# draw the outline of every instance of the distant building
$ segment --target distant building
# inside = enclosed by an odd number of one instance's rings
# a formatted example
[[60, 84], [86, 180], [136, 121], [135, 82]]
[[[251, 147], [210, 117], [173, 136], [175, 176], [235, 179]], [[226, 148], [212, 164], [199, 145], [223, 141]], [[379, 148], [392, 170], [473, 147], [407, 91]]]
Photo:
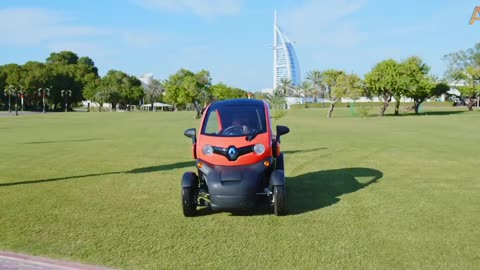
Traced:
[[292, 85], [296, 86], [300, 84], [301, 80], [301, 74], [300, 68], [296, 54], [292, 42], [288, 38], [281, 30], [277, 22], [276, 10], [274, 16], [274, 28], [273, 51], [273, 89], [277, 89], [278, 84], [282, 78], [286, 78], [291, 81]]

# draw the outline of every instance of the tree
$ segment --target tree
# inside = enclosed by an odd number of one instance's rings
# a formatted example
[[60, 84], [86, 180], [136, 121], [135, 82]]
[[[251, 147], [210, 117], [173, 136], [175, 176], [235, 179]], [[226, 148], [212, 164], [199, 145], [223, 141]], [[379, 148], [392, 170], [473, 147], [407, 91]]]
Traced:
[[331, 93], [332, 102], [329, 109], [327, 114], [328, 118], [331, 118], [332, 114], [334, 108], [336, 103], [342, 99], [340, 98], [351, 97], [358, 97], [362, 91], [363, 87], [360, 77], [354, 74], [346, 74], [343, 72], [331, 73], [333, 74], [337, 74], [332, 84]]
[[384, 114], [391, 100], [394, 96], [400, 97], [404, 87], [399, 79], [400, 75], [400, 69], [399, 65], [396, 61], [392, 59], [388, 59], [381, 62], [376, 65], [370, 72], [365, 75], [365, 83], [368, 90], [372, 95], [378, 96], [382, 98], [383, 102], [380, 113], [380, 116], [384, 116]]
[[196, 118], [201, 117], [201, 110], [200, 103], [206, 103], [210, 97], [211, 78], [209, 72], [204, 69], [197, 73], [184, 69], [181, 69], [171, 76], [164, 83], [166, 94], [165, 99], [176, 106], [184, 106], [187, 104], [194, 104], [197, 113]]
[[64, 65], [77, 64], [77, 63], [79, 59], [78, 55], [73, 52], [69, 51], [62, 51], [58, 53], [53, 52], [50, 55], [46, 60], [46, 64], [60, 64]]
[[34, 61], [30, 61], [23, 65], [23, 69], [25, 72], [23, 81], [26, 92], [24, 103], [26, 108], [28, 109], [28, 107], [37, 104], [38, 106], [41, 102], [42, 98], [39, 96], [37, 91], [39, 88], [50, 87], [51, 83], [53, 79], [52, 74], [48, 69], [44, 63]]
[[312, 84], [308, 81], [303, 81], [298, 87], [297, 85], [297, 90], [301, 97], [302, 95], [305, 108], [308, 108], [307, 100], [306, 99], [310, 94], [312, 91]]
[[235, 88], [228, 86], [225, 84], [220, 82], [220, 83], [211, 86], [210, 90], [211, 94], [215, 100], [221, 100], [239, 98], [244, 98], [247, 96], [247, 92], [241, 89]]
[[449, 79], [459, 83], [464, 84], [464, 86], [459, 86], [458, 89], [461, 93], [463, 97], [466, 97], [468, 109], [473, 111], [473, 107], [476, 98], [480, 95], [479, 87], [480, 83], [480, 43], [476, 43], [474, 47], [466, 50], [467, 51], [461, 51], [445, 55], [443, 59], [448, 62], [448, 68], [445, 76]]
[[[293, 87], [291, 82], [292, 81], [286, 78], [281, 78], [280, 80], [280, 84], [278, 85], [278, 90], [279, 90], [281, 95], [285, 96], [289, 95]], [[274, 89], [274, 91], [277, 90], [277, 89]]]
[[144, 90], [145, 91], [145, 95], [150, 103], [151, 105], [151, 109], [153, 112], [154, 108], [154, 102], [159, 101], [160, 101], [161, 97], [164, 92], [164, 88], [160, 80], [152, 79], [149, 85], [146, 86]]
[[115, 70], [110, 70], [106, 75], [101, 81], [100, 89], [100, 98], [102, 98], [107, 102], [112, 103], [112, 108], [116, 108], [116, 104], [122, 103], [129, 108], [132, 103], [136, 103], [142, 98], [144, 94], [144, 90], [141, 85], [141, 81], [137, 78], [129, 75], [121, 71]]
[[458, 86], [458, 90], [461, 92], [462, 96], [466, 97], [467, 101], [467, 106], [469, 111], [473, 111], [473, 106], [475, 103], [477, 98], [480, 94], [480, 66], [467, 66], [464, 71], [457, 72], [454, 78], [458, 81], [463, 81], [465, 86]]
[[325, 92], [323, 87], [322, 84], [322, 74], [320, 71], [316, 70], [311, 70], [313, 71], [308, 72], [306, 76], [306, 80], [310, 81], [313, 85], [312, 93], [313, 95], [314, 103], [317, 103], [317, 94], [321, 94], [323, 106], [324, 107]]
[[419, 57], [410, 57], [401, 63], [400, 67], [405, 96], [412, 98], [414, 101], [414, 111], [418, 115], [419, 107], [426, 99], [436, 95], [443, 94], [441, 93], [448, 91], [448, 89], [443, 88], [441, 84], [436, 82], [433, 77], [427, 76], [430, 69]]
[[[104, 101], [103, 96], [102, 96], [98, 94], [100, 90], [101, 82], [101, 78], [99, 77], [92, 80], [86, 85], [85, 85], [84, 89], [82, 93], [84, 98], [88, 99], [89, 100], [94, 101], [99, 103], [100, 107], [99, 106], [100, 112]], [[89, 107], [88, 110], [90, 109]]]
[[270, 108], [277, 110], [281, 110], [284, 109], [285, 105], [285, 99], [283, 95], [280, 91], [273, 91], [273, 94], [266, 93], [264, 94], [265, 98], [265, 99], [270, 106]]

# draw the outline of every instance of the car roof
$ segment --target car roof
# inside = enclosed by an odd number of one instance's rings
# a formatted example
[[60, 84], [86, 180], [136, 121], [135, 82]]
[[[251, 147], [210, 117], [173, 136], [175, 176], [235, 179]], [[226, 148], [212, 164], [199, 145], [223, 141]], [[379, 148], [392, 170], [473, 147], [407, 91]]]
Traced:
[[247, 105], [264, 106], [264, 101], [260, 100], [252, 99], [241, 98], [239, 99], [230, 99], [226, 100], [216, 101], [211, 104], [211, 106], [216, 107], [230, 106], [234, 105], [238, 105], [242, 106], [243, 105]]

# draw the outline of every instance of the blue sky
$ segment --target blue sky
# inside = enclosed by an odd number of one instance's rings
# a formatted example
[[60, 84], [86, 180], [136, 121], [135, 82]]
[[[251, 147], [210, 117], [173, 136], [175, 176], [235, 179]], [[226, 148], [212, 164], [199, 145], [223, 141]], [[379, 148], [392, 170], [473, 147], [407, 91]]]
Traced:
[[421, 56], [432, 68], [432, 73], [441, 76], [446, 66], [441, 57], [445, 54], [473, 47], [480, 39], [480, 21], [472, 25], [468, 23], [475, 7], [480, 5], [480, 1], [464, 0], [415, 0], [391, 1], [369, 0], [211, 0], [101, 0], [93, 1], [81, 0], [1, 0], [0, 5], [0, 64], [15, 63], [22, 64], [29, 60], [44, 61], [53, 51], [70, 50], [81, 56], [92, 57], [102, 76], [110, 69], [118, 69], [135, 76], [140, 76], [144, 73], [153, 73], [156, 79], [165, 79], [182, 67], [195, 71], [206, 69], [210, 71], [214, 82], [222, 82], [251, 91], [272, 87], [272, 66], [273, 12], [277, 8], [279, 25], [294, 43], [302, 72], [302, 78], [308, 70], [334, 68], [356, 73], [362, 76], [378, 62], [388, 58], [400, 60], [412, 55]]

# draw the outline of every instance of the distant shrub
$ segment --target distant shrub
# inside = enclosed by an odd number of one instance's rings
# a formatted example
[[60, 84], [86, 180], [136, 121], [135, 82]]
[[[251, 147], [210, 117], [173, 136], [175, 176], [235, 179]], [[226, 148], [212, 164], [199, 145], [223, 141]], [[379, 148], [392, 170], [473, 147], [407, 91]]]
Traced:
[[286, 115], [287, 113], [287, 111], [285, 110], [280, 110], [276, 109], [271, 111], [271, 118], [275, 119], [276, 120], [280, 119]]
[[357, 109], [358, 113], [360, 116], [360, 117], [364, 118], [368, 116], [370, 112], [371, 107], [367, 106], [358, 106]]

